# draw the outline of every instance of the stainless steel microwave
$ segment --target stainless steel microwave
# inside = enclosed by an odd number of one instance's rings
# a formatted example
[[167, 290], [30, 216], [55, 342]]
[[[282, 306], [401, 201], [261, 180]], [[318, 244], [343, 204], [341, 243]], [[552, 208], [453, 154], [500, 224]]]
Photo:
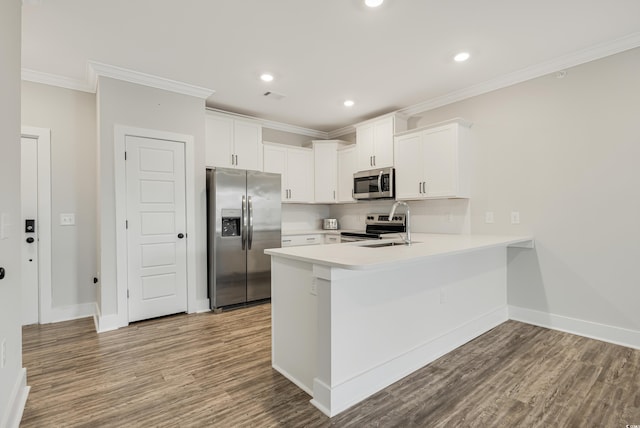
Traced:
[[388, 167], [369, 170], [361, 171], [354, 174], [353, 183], [353, 197], [356, 199], [368, 200], [367, 199], [391, 199], [395, 197], [395, 171], [393, 167]]

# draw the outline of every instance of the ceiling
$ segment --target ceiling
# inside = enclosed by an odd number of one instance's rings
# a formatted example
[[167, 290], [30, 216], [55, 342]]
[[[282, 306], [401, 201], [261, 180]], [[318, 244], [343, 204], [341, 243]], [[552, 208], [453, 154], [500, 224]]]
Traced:
[[[446, 98], [451, 94], [472, 94], [555, 70], [640, 45], [640, 0], [388, 0], [378, 9], [369, 9], [356, 0], [23, 0], [23, 68], [60, 77], [67, 82], [86, 82], [88, 61], [94, 61], [215, 90], [207, 100], [207, 106], [326, 132], [395, 110]], [[452, 56], [461, 51], [468, 51], [472, 56], [466, 63], [455, 63]], [[259, 75], [267, 70], [276, 77], [270, 84], [260, 81]], [[279, 101], [262, 96], [269, 90], [286, 96]], [[356, 101], [351, 109], [342, 105], [347, 98]]]

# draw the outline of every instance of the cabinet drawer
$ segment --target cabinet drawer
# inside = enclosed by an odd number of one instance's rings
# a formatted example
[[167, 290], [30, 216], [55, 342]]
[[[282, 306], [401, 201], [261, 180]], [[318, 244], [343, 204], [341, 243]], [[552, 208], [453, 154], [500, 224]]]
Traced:
[[330, 234], [326, 234], [325, 237], [324, 243], [327, 244], [332, 244], [339, 243], [341, 242], [340, 235]]
[[300, 246], [309, 245], [316, 245], [323, 244], [324, 242], [322, 234], [310, 234], [306, 235], [283, 235], [281, 241], [282, 247]]

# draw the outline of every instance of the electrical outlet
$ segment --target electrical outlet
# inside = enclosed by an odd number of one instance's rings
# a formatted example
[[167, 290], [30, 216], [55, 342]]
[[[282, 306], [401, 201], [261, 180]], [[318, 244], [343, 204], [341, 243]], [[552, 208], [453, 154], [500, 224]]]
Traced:
[[446, 222], [448, 223], [452, 223], [453, 221], [453, 215], [451, 213], [447, 213], [445, 219], [446, 217]]
[[485, 223], [488, 224], [493, 224], [494, 222], [494, 212], [490, 211], [486, 211], [488, 212], [485, 212]]
[[511, 214], [511, 224], [520, 224], [520, 213], [517, 211], [512, 211]]
[[311, 284], [310, 294], [313, 295], [317, 295], [317, 279], [315, 278], [313, 278]]
[[6, 364], [6, 339], [3, 339], [0, 345], [0, 368], [5, 368]]

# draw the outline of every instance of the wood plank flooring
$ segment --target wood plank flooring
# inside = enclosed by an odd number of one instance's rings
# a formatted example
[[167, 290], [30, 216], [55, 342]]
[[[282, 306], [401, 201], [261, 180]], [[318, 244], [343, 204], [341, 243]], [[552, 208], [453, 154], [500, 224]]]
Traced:
[[24, 363], [31, 391], [20, 427], [433, 427], [623, 427], [627, 424], [640, 424], [640, 351], [511, 321], [507, 322], [333, 418], [329, 419], [308, 403], [311, 398], [270, 367], [270, 308], [269, 304], [217, 314], [179, 315], [132, 324], [126, 328], [97, 335], [91, 319], [23, 328]]

